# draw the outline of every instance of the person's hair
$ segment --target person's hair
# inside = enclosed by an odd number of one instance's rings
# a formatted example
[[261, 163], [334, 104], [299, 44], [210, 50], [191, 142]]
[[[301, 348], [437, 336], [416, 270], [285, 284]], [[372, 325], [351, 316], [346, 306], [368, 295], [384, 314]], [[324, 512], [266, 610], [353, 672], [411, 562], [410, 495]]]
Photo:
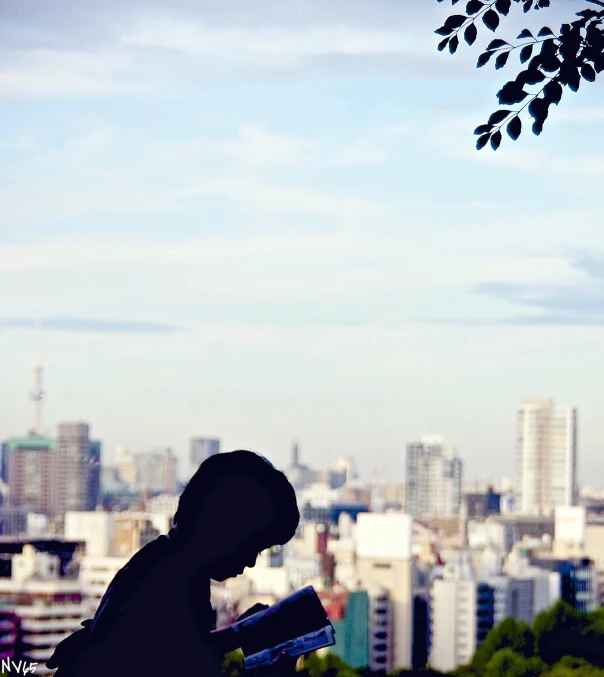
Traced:
[[265, 458], [259, 454], [248, 450], [238, 450], [213, 455], [204, 460], [186, 486], [180, 498], [177, 511], [174, 516], [177, 537], [183, 541], [187, 540], [197, 520], [204, 497], [217, 482], [236, 474], [244, 474], [259, 483], [271, 499], [275, 508], [275, 521], [266, 535], [272, 541], [271, 545], [285, 544], [294, 536], [300, 519], [295, 492], [284, 473], [278, 470]]

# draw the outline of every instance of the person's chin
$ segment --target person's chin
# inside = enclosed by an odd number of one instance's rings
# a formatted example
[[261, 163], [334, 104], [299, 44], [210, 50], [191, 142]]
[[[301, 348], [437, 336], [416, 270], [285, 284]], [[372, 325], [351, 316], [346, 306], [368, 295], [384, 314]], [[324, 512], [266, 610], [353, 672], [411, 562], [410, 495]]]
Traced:
[[216, 575], [211, 576], [212, 579], [219, 582], [223, 582], [228, 579], [237, 577], [243, 573], [243, 569], [238, 571], [228, 572], [219, 572], [221, 573], [216, 572]]

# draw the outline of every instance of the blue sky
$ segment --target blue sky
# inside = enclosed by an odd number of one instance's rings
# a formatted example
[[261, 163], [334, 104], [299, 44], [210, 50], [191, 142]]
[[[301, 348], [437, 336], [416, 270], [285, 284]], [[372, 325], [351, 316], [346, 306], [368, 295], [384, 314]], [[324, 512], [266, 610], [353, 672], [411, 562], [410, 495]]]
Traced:
[[[90, 422], [109, 462], [117, 443], [140, 449], [169, 444], [184, 458], [190, 435], [220, 436], [226, 449], [249, 446], [284, 464], [293, 438], [299, 439], [304, 460], [317, 464], [351, 453], [367, 478], [375, 466], [402, 480], [405, 443], [427, 432], [443, 433], [459, 449], [469, 477], [512, 473], [515, 410], [524, 396], [549, 396], [580, 409], [580, 474], [585, 482], [604, 487], [604, 434], [600, 416], [604, 302], [604, 241], [599, 190], [604, 169], [600, 146], [604, 108], [598, 84], [583, 83], [578, 96], [568, 93], [537, 139], [526, 129], [515, 144], [506, 138], [499, 151], [475, 152], [472, 131], [496, 109], [495, 93], [515, 72], [512, 57], [506, 70], [475, 69], [476, 57], [492, 36], [483, 26], [474, 49], [463, 45], [456, 56], [437, 53], [434, 32], [452, 8], [444, 3], [385, 0], [171, 2], [111, 1], [92, 9], [74, 1], [22, 3], [8, 0], [0, 8], [0, 358], [3, 398], [0, 410], [0, 436], [19, 434], [28, 427], [34, 317], [43, 318], [47, 397], [45, 424], [80, 419]], [[569, 1], [550, 11], [509, 17], [497, 34], [511, 40], [523, 26], [557, 26], [581, 6]]]

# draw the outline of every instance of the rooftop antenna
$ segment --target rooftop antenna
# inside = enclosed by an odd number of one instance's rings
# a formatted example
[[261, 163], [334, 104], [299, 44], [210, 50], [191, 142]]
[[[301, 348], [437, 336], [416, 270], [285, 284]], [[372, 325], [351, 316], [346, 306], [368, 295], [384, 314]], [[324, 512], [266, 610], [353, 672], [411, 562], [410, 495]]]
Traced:
[[292, 446], [292, 460], [291, 458], [292, 467], [298, 467], [299, 463], [299, 446], [297, 440], [294, 440]]
[[43, 372], [41, 342], [41, 320], [37, 319], [35, 323], [36, 351], [33, 368], [33, 388], [30, 392], [30, 397], [33, 407], [33, 426], [30, 432], [30, 436], [40, 436], [42, 424], [42, 404], [44, 399], [45, 393], [43, 389]]

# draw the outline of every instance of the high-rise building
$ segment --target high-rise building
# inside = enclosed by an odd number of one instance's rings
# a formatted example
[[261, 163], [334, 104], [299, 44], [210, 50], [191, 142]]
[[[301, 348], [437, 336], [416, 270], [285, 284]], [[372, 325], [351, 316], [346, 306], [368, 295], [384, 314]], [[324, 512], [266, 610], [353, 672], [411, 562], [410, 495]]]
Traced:
[[189, 479], [193, 476], [203, 461], [212, 456], [220, 453], [220, 440], [211, 438], [192, 438], [190, 442], [189, 467]]
[[176, 472], [177, 470], [177, 458], [173, 454], [171, 447], [166, 449], [147, 452], [135, 453], [133, 457], [136, 469], [136, 486], [143, 490], [148, 490], [154, 493], [167, 493], [172, 494], [176, 492], [177, 480]]
[[53, 439], [31, 436], [23, 438], [11, 438], [6, 442], [7, 458], [7, 477], [9, 488], [9, 497], [10, 506], [16, 508], [22, 508], [28, 511], [50, 515], [54, 514], [54, 505], [56, 492], [53, 485], [56, 475], [55, 469], [56, 459], [56, 443]]
[[[342, 604], [341, 612], [333, 614], [332, 610], [335, 605], [329, 602], [328, 592], [318, 592], [319, 596], [333, 625], [336, 635], [336, 644], [328, 649], [329, 653], [337, 655], [345, 661], [351, 668], [364, 668], [369, 666], [369, 651], [370, 617], [369, 597], [366, 590], [356, 590], [345, 594], [345, 599]], [[386, 632], [380, 629], [379, 632]]]
[[521, 514], [552, 515], [557, 506], [571, 506], [576, 504], [578, 498], [577, 475], [577, 409], [570, 407], [555, 406], [551, 399], [526, 398], [517, 414], [516, 461], [515, 491], [516, 497], [516, 510]]
[[404, 513], [364, 513], [358, 515], [356, 529], [356, 557], [358, 585], [370, 593], [370, 660], [373, 668], [391, 672], [395, 669], [412, 667], [413, 603], [412, 518]]
[[432, 591], [432, 629], [429, 665], [433, 668], [443, 672], [448, 672], [461, 665], [469, 663], [476, 649], [494, 626], [495, 600], [493, 587], [471, 579], [453, 577], [435, 579]]
[[461, 498], [462, 470], [462, 461], [457, 456], [453, 447], [445, 444], [441, 436], [425, 436], [421, 442], [407, 444], [406, 471], [406, 511], [415, 517], [440, 517], [447, 518], [456, 517], [459, 513]]
[[56, 454], [55, 481], [53, 488], [55, 495], [54, 507], [55, 513], [61, 516], [67, 511], [85, 511], [94, 510], [100, 502], [100, 465], [101, 447], [100, 443], [90, 440], [89, 433], [89, 424], [80, 423], [59, 423]]

